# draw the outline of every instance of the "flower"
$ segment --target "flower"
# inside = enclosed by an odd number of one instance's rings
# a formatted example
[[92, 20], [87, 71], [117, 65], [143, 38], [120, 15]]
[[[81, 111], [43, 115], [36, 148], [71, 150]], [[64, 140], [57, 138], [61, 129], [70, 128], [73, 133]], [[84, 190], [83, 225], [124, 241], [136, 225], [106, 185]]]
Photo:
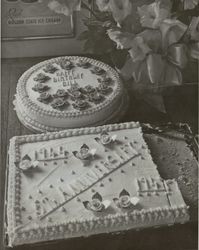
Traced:
[[115, 142], [117, 137], [117, 136], [116, 134], [111, 136], [107, 133], [109, 132], [103, 131], [102, 132], [100, 135], [100, 138], [95, 138], [96, 141], [102, 143], [104, 145], [109, 145], [111, 143]]
[[42, 73], [40, 73], [34, 78], [32, 79], [35, 81], [39, 81], [37, 82], [43, 83], [49, 80], [50, 78], [50, 77]]
[[88, 103], [87, 102], [83, 100], [78, 100], [78, 99], [72, 104], [75, 109], [82, 110], [86, 109], [88, 107]]
[[101, 78], [98, 78], [98, 80], [97, 78], [98, 82], [106, 84], [110, 84], [114, 82], [114, 80], [110, 77], [105, 77]]
[[83, 89], [83, 93], [84, 92], [89, 94], [92, 93], [96, 91], [96, 89], [90, 85], [86, 85]]
[[72, 85], [68, 91], [70, 95], [72, 98], [72, 99], [77, 100], [78, 99], [82, 99], [83, 97], [82, 92], [80, 90], [79, 86], [75, 85]]
[[41, 83], [39, 83], [35, 85], [32, 89], [33, 90], [40, 93], [44, 92], [49, 89], [49, 87]]
[[190, 33], [191, 39], [191, 40], [195, 41], [199, 41], [199, 17], [193, 17], [190, 24], [188, 32]]
[[42, 92], [38, 98], [39, 101], [45, 103], [51, 102], [50, 101], [52, 96], [47, 92], [44, 92], [43, 94]]
[[140, 7], [138, 7], [138, 13], [140, 17], [140, 21], [142, 26], [144, 27], [151, 28], [155, 29], [159, 27], [162, 22], [166, 19], [170, 17], [170, 9], [171, 5], [170, 0], [166, 0], [164, 1], [168, 4], [167, 5], [161, 6], [161, 2], [159, 1], [148, 5], [144, 5]]
[[55, 98], [51, 104], [52, 108], [57, 109], [61, 109], [62, 108], [67, 104], [69, 103], [67, 102], [62, 98], [56, 98], [56, 100]]
[[44, 71], [44, 72], [48, 73], [52, 73], [52, 74], [57, 71], [57, 68], [52, 65], [53, 64], [50, 64], [46, 65], [47, 66], [43, 69]]
[[122, 32], [121, 29], [116, 28], [112, 28], [107, 31], [107, 33], [109, 37], [112, 41], [116, 42], [117, 45], [117, 49], [126, 49], [131, 48], [132, 42], [133, 38], [134, 40], [135, 35], [132, 33], [126, 32]]
[[96, 104], [100, 102], [104, 99], [102, 95], [96, 91], [91, 93], [90, 93], [88, 97], [88, 99], [90, 102], [94, 102]]
[[58, 0], [53, 0], [48, 3], [48, 7], [53, 11], [59, 14], [63, 14], [67, 16], [69, 16], [73, 14], [73, 11], [77, 11], [81, 9], [81, 0], [62, 0], [56, 1]]
[[101, 212], [105, 210], [110, 206], [111, 202], [112, 201], [106, 200], [103, 201], [102, 196], [97, 192], [92, 196], [92, 200], [90, 201], [84, 201], [83, 204], [85, 208], [94, 212]]
[[132, 9], [132, 3], [129, 1], [131, 0], [96, 0], [96, 3], [100, 11], [107, 11], [112, 12], [112, 14], [116, 22], [120, 23], [131, 13]]
[[185, 10], [189, 9], [193, 9], [199, 4], [199, 0], [181, 0], [182, 3], [183, 1], [184, 8]]
[[137, 205], [138, 201], [139, 203], [139, 198], [135, 197], [130, 197], [130, 194], [124, 189], [120, 192], [119, 196], [119, 200], [118, 198], [115, 198], [113, 199], [117, 207], [127, 209], [125, 208], [129, 208], [133, 206]]
[[58, 97], [66, 97], [68, 95], [66, 91], [63, 89], [58, 89], [55, 95], [53, 96]]
[[81, 160], [87, 160], [92, 158], [92, 156], [93, 158], [96, 152], [96, 149], [91, 149], [90, 151], [90, 148], [85, 144], [83, 144], [80, 149], [79, 151], [73, 151], [73, 155], [77, 158]]
[[77, 64], [77, 66], [81, 67], [85, 69], [86, 69], [92, 66], [91, 63], [85, 61], [81, 59], [80, 59]]
[[59, 61], [59, 65], [60, 65], [62, 69], [67, 70], [71, 70], [74, 66], [74, 65], [70, 60], [63, 58]]
[[38, 167], [39, 163], [38, 161], [32, 161], [29, 155], [25, 155], [22, 159], [23, 160], [19, 163], [19, 167], [22, 171], [26, 171], [31, 169], [36, 168]]
[[107, 94], [111, 92], [112, 90], [112, 88], [108, 86], [102, 82], [102, 83], [99, 84], [97, 89], [100, 93], [105, 94]]
[[103, 69], [99, 67], [96, 66], [92, 68], [91, 71], [92, 73], [98, 75], [102, 75], [106, 73], [107, 72]]

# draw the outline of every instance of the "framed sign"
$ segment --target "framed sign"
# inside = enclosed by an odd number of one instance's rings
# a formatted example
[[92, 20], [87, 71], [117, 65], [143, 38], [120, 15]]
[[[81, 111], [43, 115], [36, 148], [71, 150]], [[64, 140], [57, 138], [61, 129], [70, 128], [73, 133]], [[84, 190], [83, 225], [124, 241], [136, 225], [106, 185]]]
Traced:
[[45, 1], [33, 0], [2, 0], [2, 13], [1, 17], [2, 23], [2, 40], [6, 40], [10, 41], [15, 40], [40, 39], [61, 38], [74, 37], [75, 33], [74, 22], [74, 15], [70, 16], [66, 16], [61, 14], [57, 14], [49, 9]]

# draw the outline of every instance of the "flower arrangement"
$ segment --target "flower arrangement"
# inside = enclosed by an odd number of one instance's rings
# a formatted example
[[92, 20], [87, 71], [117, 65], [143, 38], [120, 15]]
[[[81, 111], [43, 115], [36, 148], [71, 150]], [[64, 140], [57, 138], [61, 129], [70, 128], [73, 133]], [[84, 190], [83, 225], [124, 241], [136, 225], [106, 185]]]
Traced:
[[[146, 93], [161, 94], [164, 89], [170, 86], [176, 86], [181, 85], [184, 81], [197, 82], [198, 80], [197, 72], [198, 72], [197, 64], [199, 56], [199, 0], [99, 0], [93, 1], [97, 8], [90, 8], [88, 0], [83, 1], [77, 0], [72, 1], [68, 0], [53, 0], [47, 5], [56, 12], [70, 15], [75, 10], [80, 10], [80, 8], [85, 8], [91, 12], [91, 17], [83, 20], [87, 29], [77, 39], [85, 41], [84, 48], [87, 52], [101, 55], [108, 54], [112, 64], [119, 70], [125, 80], [131, 80], [132, 88], [141, 93], [148, 92]], [[189, 77], [184, 77], [184, 73], [188, 67], [193, 70]]]

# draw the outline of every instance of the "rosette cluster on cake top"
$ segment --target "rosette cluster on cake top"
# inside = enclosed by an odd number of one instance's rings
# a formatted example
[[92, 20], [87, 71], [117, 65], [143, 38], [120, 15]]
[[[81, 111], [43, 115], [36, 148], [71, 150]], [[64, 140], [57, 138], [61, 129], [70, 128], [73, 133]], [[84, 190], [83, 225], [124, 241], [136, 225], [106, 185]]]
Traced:
[[109, 66], [99, 61], [83, 57], [78, 57], [72, 56], [70, 57], [60, 57], [42, 62], [34, 66], [24, 73], [18, 81], [15, 105], [16, 111], [19, 118], [24, 125], [33, 130], [40, 131], [55, 131], [70, 128], [80, 127], [103, 124], [112, 121], [118, 120], [125, 110], [127, 102], [127, 98], [120, 79], [116, 71]]

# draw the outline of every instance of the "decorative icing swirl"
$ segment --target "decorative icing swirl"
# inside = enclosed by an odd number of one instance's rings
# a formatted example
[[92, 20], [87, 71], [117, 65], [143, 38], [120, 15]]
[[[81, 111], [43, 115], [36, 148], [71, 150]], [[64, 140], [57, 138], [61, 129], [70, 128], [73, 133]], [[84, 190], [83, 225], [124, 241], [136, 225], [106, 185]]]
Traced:
[[33, 90], [40, 93], [47, 91], [49, 88], [48, 86], [41, 83], [39, 83], [35, 85], [32, 89]]
[[88, 102], [87, 102], [83, 100], [77, 100], [72, 104], [75, 109], [79, 110], [83, 110], [87, 108], [88, 108]]
[[96, 91], [91, 93], [90, 93], [88, 97], [88, 99], [90, 102], [94, 102], [96, 104], [101, 103], [99, 102], [103, 101], [104, 97], [99, 93]]
[[99, 67], [96, 66], [92, 68], [91, 71], [92, 73], [98, 75], [102, 75], [106, 73], [107, 72], [103, 69]]
[[56, 67], [51, 64], [50, 64], [46, 65], [47, 66], [43, 69], [44, 71], [44, 72], [53, 74], [54, 73], [58, 70]]
[[84, 201], [83, 204], [85, 208], [94, 212], [102, 212], [102, 211], [107, 209], [110, 206], [111, 202], [112, 201], [106, 200], [103, 201], [102, 196], [97, 192], [92, 196], [92, 200], [90, 201]]
[[75, 157], [81, 160], [87, 160], [94, 156], [96, 151], [96, 149], [91, 149], [85, 144], [83, 144], [80, 149], [79, 151], [74, 151], [73, 153]]
[[56, 100], [55, 98], [51, 104], [51, 106], [55, 109], [61, 109], [67, 105], [68, 105], [68, 101], [67, 103], [63, 98], [56, 98]]
[[116, 207], [123, 208], [129, 208], [136, 205], [139, 201], [139, 198], [135, 197], [130, 197], [130, 194], [124, 189], [120, 192], [119, 196], [119, 200], [118, 198], [115, 198], [113, 199], [115, 203], [118, 206]]
[[109, 84], [113, 83], [113, 79], [109, 77], [102, 77], [104, 78], [99, 78], [97, 79], [99, 83], [103, 83], [108, 85]]
[[53, 96], [58, 97], [65, 97], [69, 94], [63, 89], [58, 89], [55, 95]]
[[60, 65], [62, 69], [68, 70], [72, 70], [70, 69], [74, 68], [74, 64], [69, 60], [64, 58], [59, 61], [59, 65]]
[[51, 79], [50, 78], [50, 77], [42, 73], [40, 73], [34, 78], [33, 79], [33, 80], [38, 82], [43, 83]]
[[99, 87], [97, 88], [99, 92], [103, 94], [107, 94], [111, 92], [112, 90], [112, 88], [103, 83], [101, 83], [97, 86]]
[[81, 90], [85, 93], [88, 94], [95, 92], [96, 90], [93, 86], [89, 85], [88, 85], [86, 86]]
[[39, 97], [37, 98], [40, 102], [49, 103], [52, 97], [50, 94], [51, 93], [46, 92], [42, 92], [44, 93], [41, 93]]
[[88, 62], [80, 59], [77, 64], [77, 66], [81, 67], [85, 69], [90, 68], [92, 66], [91, 63]]

